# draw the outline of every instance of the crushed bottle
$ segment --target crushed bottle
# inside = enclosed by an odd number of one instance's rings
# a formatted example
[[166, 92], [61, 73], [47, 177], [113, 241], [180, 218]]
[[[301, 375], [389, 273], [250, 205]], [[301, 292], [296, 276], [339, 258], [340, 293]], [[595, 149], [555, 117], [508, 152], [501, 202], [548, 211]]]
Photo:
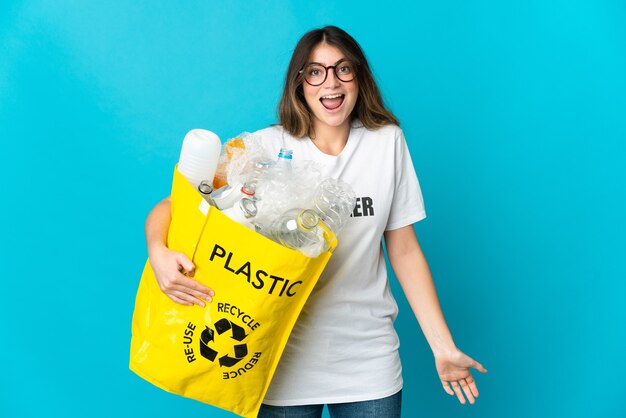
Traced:
[[222, 213], [229, 217], [233, 220], [251, 229], [256, 230], [253, 220], [257, 213], [256, 203], [253, 199], [249, 198], [242, 198], [231, 207], [224, 210]]
[[346, 183], [340, 180], [331, 178], [328, 178], [320, 183], [313, 198], [313, 207], [320, 218], [335, 235], [338, 235], [345, 225], [354, 209], [356, 202], [356, 197], [352, 188]]
[[314, 258], [318, 256], [323, 252], [328, 250], [329, 246], [323, 226], [320, 223], [317, 214], [311, 209], [294, 208], [285, 212], [274, 221], [269, 227], [266, 232], [267, 236], [274, 241], [286, 247], [299, 251], [305, 255]]

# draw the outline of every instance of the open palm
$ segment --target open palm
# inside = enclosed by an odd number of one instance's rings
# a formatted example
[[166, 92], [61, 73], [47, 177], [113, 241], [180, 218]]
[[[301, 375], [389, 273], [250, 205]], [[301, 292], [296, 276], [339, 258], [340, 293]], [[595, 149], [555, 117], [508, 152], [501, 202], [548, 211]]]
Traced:
[[459, 400], [464, 405], [466, 401], [465, 396], [470, 404], [474, 404], [476, 399], [479, 395], [476, 383], [471, 374], [470, 367], [484, 373], [488, 371], [479, 363], [456, 348], [455, 350], [441, 354], [435, 355], [435, 360], [436, 368], [444, 389], [450, 395], [456, 395]]

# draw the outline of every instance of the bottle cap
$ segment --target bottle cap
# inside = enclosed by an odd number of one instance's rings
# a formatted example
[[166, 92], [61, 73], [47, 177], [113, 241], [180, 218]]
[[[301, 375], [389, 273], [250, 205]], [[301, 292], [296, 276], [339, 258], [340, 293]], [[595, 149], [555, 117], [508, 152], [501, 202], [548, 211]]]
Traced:
[[213, 190], [212, 182], [208, 180], [204, 180], [199, 184], [198, 189], [201, 193], [205, 195], [210, 194], [214, 191]]
[[239, 206], [241, 210], [246, 218], [251, 218], [255, 216], [256, 216], [257, 212], [256, 202], [254, 200], [247, 198], [242, 198], [239, 202]]
[[249, 196], [254, 196], [255, 194], [255, 190], [256, 186], [254, 182], [247, 182], [242, 186], [241, 191], [242, 193]]
[[279, 152], [278, 158], [282, 158], [291, 160], [292, 158], [293, 150], [285, 148], [281, 148]]
[[298, 225], [305, 229], [311, 229], [315, 227], [318, 223], [318, 217], [314, 211], [310, 209], [305, 209], [298, 214]]

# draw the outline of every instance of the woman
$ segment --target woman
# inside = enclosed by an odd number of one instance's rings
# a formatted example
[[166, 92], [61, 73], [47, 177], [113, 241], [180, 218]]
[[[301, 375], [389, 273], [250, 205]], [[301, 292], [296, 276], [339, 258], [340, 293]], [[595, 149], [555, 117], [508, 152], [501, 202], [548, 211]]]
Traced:
[[[390, 292], [382, 247], [384, 237], [390, 262], [433, 353], [437, 370], [445, 391], [463, 402], [473, 403], [479, 394], [469, 368], [487, 372], [480, 364], [457, 349], [442, 314], [428, 265], [417, 241], [412, 224], [426, 217], [420, 189], [403, 134], [394, 115], [385, 108], [363, 52], [355, 40], [340, 28], [329, 26], [306, 33], [296, 46], [288, 68], [279, 110], [280, 124], [255, 133], [275, 155], [282, 146], [293, 150], [294, 159], [313, 160], [322, 165], [325, 176], [341, 179], [352, 186], [358, 197], [353, 215], [339, 237], [340, 243], [297, 321], [258, 416], [321, 416], [323, 406], [327, 403], [332, 417], [400, 417], [402, 381], [398, 338], [393, 326], [398, 308]], [[205, 305], [214, 295], [213, 291], [182, 273], [194, 271], [193, 263], [183, 254], [170, 251], [165, 245], [170, 216], [170, 205], [168, 197], [153, 209], [146, 222], [146, 234], [150, 261], [162, 291], [177, 303]]]

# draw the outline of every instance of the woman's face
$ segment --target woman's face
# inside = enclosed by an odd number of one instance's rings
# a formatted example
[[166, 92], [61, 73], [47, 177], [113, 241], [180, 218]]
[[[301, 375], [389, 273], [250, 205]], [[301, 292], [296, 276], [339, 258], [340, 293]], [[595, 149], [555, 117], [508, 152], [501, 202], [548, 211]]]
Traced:
[[[304, 97], [313, 114], [313, 127], [324, 125], [331, 127], [339, 127], [350, 123], [350, 116], [355, 106], [358, 95], [358, 87], [356, 78], [348, 82], [344, 82], [338, 79], [332, 69], [328, 69], [326, 79], [320, 86], [312, 86], [303, 80]], [[321, 43], [314, 48], [310, 54], [308, 63], [318, 63], [325, 67], [334, 66], [340, 61], [346, 58], [339, 49], [331, 45]]]

